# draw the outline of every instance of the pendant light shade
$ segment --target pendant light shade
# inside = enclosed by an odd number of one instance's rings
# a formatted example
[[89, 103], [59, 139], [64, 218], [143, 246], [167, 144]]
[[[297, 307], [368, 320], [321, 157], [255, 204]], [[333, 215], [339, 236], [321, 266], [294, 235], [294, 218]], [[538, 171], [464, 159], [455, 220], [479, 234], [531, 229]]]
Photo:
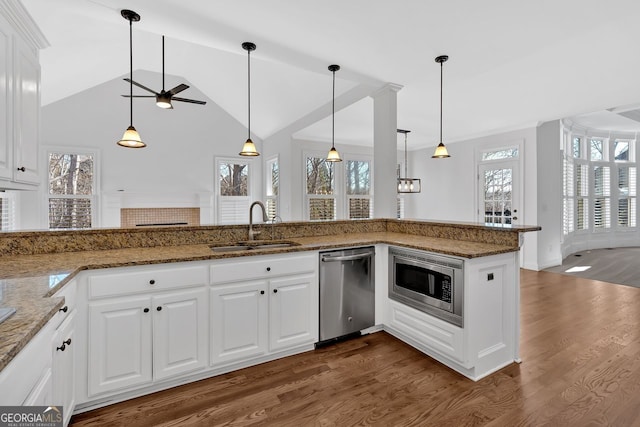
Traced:
[[126, 130], [121, 140], [116, 143], [122, 147], [131, 148], [141, 148], [146, 147], [146, 144], [142, 141], [140, 136], [133, 125], [133, 75], [132, 68], [133, 70], [132, 37], [132, 22], [137, 22], [140, 20], [140, 16], [134, 11], [123, 9], [125, 10], [121, 10], [121, 14], [125, 19], [129, 21], [130, 29], [130, 76], [129, 80], [130, 84], [130, 125]]
[[328, 70], [333, 73], [333, 80], [332, 103], [332, 146], [329, 151], [325, 160], [329, 162], [341, 162], [342, 160], [338, 152], [335, 148], [335, 72], [340, 70], [340, 65], [329, 65]]
[[407, 134], [412, 131], [408, 130], [397, 129], [398, 133], [404, 133], [404, 178], [400, 174], [400, 170], [398, 170], [398, 174], [397, 193], [421, 193], [421, 180], [416, 178], [408, 178], [407, 167]]
[[248, 57], [248, 126], [247, 128], [248, 132], [248, 136], [245, 142], [239, 155], [244, 156], [258, 156], [260, 155], [255, 145], [251, 139], [250, 135], [251, 133], [250, 129], [251, 123], [251, 114], [250, 103], [251, 99], [250, 90], [250, 53], [256, 49], [256, 44], [249, 42], [242, 43], [242, 48], [247, 51]]
[[442, 141], [442, 103], [443, 95], [442, 97], [443, 89], [443, 63], [448, 60], [448, 55], [442, 55], [435, 58], [435, 61], [440, 64], [441, 68], [440, 85], [440, 140], [432, 158], [446, 158], [450, 157], [446, 148]]

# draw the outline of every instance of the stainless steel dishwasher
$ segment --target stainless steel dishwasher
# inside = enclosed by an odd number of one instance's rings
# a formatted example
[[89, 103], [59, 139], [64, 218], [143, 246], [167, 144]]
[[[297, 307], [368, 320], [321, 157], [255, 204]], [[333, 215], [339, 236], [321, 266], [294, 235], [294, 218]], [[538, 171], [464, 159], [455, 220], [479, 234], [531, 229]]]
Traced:
[[359, 248], [320, 252], [320, 344], [351, 334], [357, 333], [375, 324], [374, 247]]

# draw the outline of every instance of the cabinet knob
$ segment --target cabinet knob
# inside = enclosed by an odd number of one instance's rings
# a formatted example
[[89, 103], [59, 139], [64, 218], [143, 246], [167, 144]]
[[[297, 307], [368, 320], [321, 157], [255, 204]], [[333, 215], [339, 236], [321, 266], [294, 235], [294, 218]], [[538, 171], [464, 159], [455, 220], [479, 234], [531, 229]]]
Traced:
[[262, 289], [260, 292], [261, 295], [264, 295], [265, 293], [264, 289], [263, 291]]
[[267, 271], [271, 271], [271, 267], [267, 267], [266, 270]]
[[59, 351], [65, 351], [66, 347], [66, 346], [71, 344], [71, 340], [70, 338], [62, 342], [62, 344], [60, 347], [56, 347], [56, 350]]
[[515, 216], [511, 218], [514, 220], [518, 220], [518, 218], [519, 217]]
[[68, 306], [65, 306], [60, 309], [58, 310], [65, 313], [68, 311]]
[[149, 312], [149, 308], [144, 308], [143, 312], [144, 310], [144, 313], [148, 313]]
[[23, 165], [22, 167], [18, 167], [17, 169], [18, 171], [25, 172], [26, 170], [26, 169]]
[[156, 309], [157, 311], [161, 311], [162, 310], [162, 306], [158, 306]]
[[273, 293], [277, 293], [278, 291], [279, 290], [275, 289], [274, 288]]
[[155, 284], [155, 280], [153, 279], [152, 278], [149, 282], [150, 285], [154, 285]]

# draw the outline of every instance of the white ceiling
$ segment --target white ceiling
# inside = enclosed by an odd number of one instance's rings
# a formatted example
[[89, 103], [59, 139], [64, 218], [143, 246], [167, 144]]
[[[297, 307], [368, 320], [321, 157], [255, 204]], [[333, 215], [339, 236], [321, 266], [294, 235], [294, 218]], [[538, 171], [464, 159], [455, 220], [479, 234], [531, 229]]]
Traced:
[[[589, 113], [640, 102], [638, 34], [640, 2], [636, 0], [529, 0], [449, 0], [306, 0], [21, 0], [51, 44], [41, 52], [42, 76], [42, 102], [46, 105], [128, 73], [128, 22], [120, 16], [120, 9], [132, 9], [142, 16], [133, 28], [134, 70], [139, 69], [161, 72], [161, 34], [166, 35], [166, 73], [182, 77], [246, 125], [246, 54], [240, 43], [251, 40], [259, 47], [251, 55], [252, 132], [264, 139], [287, 127], [299, 138], [326, 141], [330, 139], [331, 74], [327, 65], [338, 64], [343, 68], [336, 73], [336, 143], [372, 145], [373, 102], [368, 96], [387, 82], [404, 86], [398, 94], [398, 127], [410, 130], [409, 149], [435, 145], [439, 131], [439, 89], [440, 67], [433, 58], [444, 53], [451, 57], [444, 65], [444, 143], [535, 125], [543, 121]], [[161, 80], [139, 82], [155, 89], [161, 88]], [[195, 105], [180, 104], [175, 108], [203, 108]], [[181, 82], [167, 81], [167, 89]], [[189, 99], [189, 89], [179, 95]], [[123, 81], [123, 94], [129, 86]]]

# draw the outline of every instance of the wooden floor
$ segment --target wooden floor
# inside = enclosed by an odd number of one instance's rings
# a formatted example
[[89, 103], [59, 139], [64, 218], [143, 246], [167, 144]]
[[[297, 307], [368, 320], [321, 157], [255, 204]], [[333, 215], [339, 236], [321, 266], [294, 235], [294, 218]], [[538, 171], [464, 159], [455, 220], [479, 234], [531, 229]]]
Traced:
[[640, 426], [640, 289], [552, 273], [523, 270], [521, 277], [521, 346], [522, 364], [513, 364], [478, 382], [469, 380], [383, 332], [378, 333], [299, 355], [264, 364], [75, 416], [72, 420], [74, 426], [168, 426], [213, 425], [336, 426], [367, 425], [395, 426]]

